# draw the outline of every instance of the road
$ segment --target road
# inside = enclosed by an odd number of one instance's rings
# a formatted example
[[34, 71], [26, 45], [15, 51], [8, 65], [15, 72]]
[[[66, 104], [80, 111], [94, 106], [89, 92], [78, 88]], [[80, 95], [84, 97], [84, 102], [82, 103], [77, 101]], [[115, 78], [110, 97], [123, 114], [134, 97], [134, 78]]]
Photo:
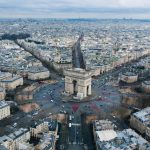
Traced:
[[[40, 110], [34, 111], [30, 113], [24, 113], [19, 111], [19, 112], [3, 120], [4, 121], [0, 123], [1, 132], [4, 128], [9, 125], [14, 125], [12, 124], [17, 123], [17, 127], [29, 127], [32, 120], [36, 120], [44, 118], [54, 114], [63, 113], [64, 113], [75, 116], [72, 120], [72, 124], [82, 124], [81, 121], [81, 113], [84, 113], [86, 115], [94, 114], [95, 115], [100, 115], [101, 113], [101, 117], [108, 118], [113, 110], [115, 110], [120, 107], [122, 99], [122, 96], [119, 91], [119, 87], [116, 87], [112, 86], [110, 81], [114, 81], [117, 82], [119, 73], [126, 71], [129, 67], [130, 69], [130, 64], [127, 64], [123, 66], [101, 75], [92, 81], [92, 91], [96, 96], [93, 100], [85, 102], [80, 103], [70, 102], [66, 102], [66, 103], [62, 101], [62, 93], [64, 89], [64, 80], [60, 79], [59, 82], [51, 84], [47, 84], [36, 93], [35, 93], [34, 97], [33, 102], [37, 103], [40, 106]], [[81, 135], [82, 131], [82, 130], [81, 126], [75, 126], [73, 125], [72, 128], [68, 129], [69, 131], [68, 137], [66, 142], [69, 146], [73, 144], [82, 147], [82, 143], [86, 143], [83, 139], [83, 135]], [[86, 131], [90, 129], [85, 127]], [[90, 134], [87, 135], [91, 136]], [[101, 98], [98, 97], [100, 96]], [[36, 115], [33, 114], [35, 113]]]
[[81, 116], [79, 115], [73, 114], [71, 115], [70, 115], [72, 119], [68, 121], [71, 125], [69, 128], [69, 132], [68, 143], [71, 144], [75, 144], [79, 145], [83, 144], [81, 132]]

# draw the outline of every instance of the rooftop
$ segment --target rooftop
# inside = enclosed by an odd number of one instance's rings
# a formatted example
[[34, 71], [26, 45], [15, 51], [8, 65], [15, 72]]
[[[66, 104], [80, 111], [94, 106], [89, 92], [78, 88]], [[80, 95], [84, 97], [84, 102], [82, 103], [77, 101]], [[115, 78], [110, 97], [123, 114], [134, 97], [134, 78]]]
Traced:
[[[127, 150], [138, 149], [140, 145], [141, 146], [145, 146], [145, 144], [148, 144], [148, 141], [147, 141], [139, 135], [134, 131], [131, 129], [124, 129], [126, 130], [116, 132], [117, 134], [117, 136], [115, 138], [111, 139], [108, 141], [97, 141], [98, 146], [99, 144], [99, 149], [112, 150]], [[147, 150], [145, 149], [143, 148], [143, 150]]]
[[146, 107], [148, 108], [142, 109], [142, 110], [137, 112], [132, 115], [141, 121], [141, 122], [148, 125], [149, 123], [150, 125], [150, 107]]
[[100, 141], [108, 141], [114, 139], [116, 136], [117, 138], [117, 135], [115, 131], [113, 130], [105, 130], [101, 131], [96, 131], [96, 133], [98, 136]]
[[136, 76], [136, 74], [132, 72], [125, 72], [121, 74], [124, 74], [122, 75], [131, 76]]
[[0, 80], [4, 79], [11, 76], [11, 74], [7, 72], [1, 72], [0, 70]]
[[37, 67], [31, 67], [29, 70], [30, 73], [37, 73], [50, 71], [48, 69], [42, 66], [37, 66], [39, 67], [35, 66]]
[[41, 124], [43, 124], [43, 123], [48, 125], [49, 129], [49, 131], [55, 131], [57, 126], [57, 121], [52, 120], [49, 120], [45, 121], [36, 121], [38, 122], [34, 121], [33, 120], [31, 127], [34, 128], [35, 128]]
[[15, 139], [16, 139], [25, 133], [29, 131], [29, 130], [25, 128], [21, 128], [16, 131], [8, 135], [8, 137], [9, 137], [14, 140]]
[[8, 78], [1, 81], [2, 82], [12, 82], [21, 78], [23, 78], [21, 76], [17, 75], [12, 75], [12, 76]]
[[5, 89], [1, 87], [0, 88], [0, 92], [5, 92]]
[[1, 137], [0, 138], [0, 144], [6, 141], [10, 141], [13, 140], [9, 137], [5, 135]]
[[117, 127], [110, 121], [108, 120], [96, 120], [93, 122], [93, 126], [95, 130], [96, 131], [107, 130], [111, 130]]
[[147, 85], [150, 85], [150, 81], [144, 81], [143, 83]]
[[1, 101], [0, 102], [0, 109], [4, 108], [5, 107], [10, 106], [7, 104], [8, 103], [3, 100]]
[[55, 135], [53, 134], [44, 133], [42, 138], [41, 141], [41, 142], [40, 146], [42, 150], [46, 150], [53, 149], [54, 148], [55, 140]]
[[6, 148], [4, 147], [6, 146], [0, 145], [0, 150], [9, 150]]

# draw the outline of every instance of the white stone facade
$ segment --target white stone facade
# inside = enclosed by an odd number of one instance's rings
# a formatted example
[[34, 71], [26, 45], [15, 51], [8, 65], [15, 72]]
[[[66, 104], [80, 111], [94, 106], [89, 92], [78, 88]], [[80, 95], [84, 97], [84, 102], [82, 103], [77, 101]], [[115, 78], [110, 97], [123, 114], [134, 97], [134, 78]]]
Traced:
[[137, 81], [138, 79], [138, 75], [135, 74], [130, 72], [127, 72], [120, 75], [120, 80], [127, 83], [133, 83]]
[[9, 150], [21, 150], [20, 147], [20, 143], [28, 142], [30, 139], [30, 131], [28, 129], [24, 128], [21, 128], [16, 131], [6, 136], [5, 134], [4, 136], [0, 138], [0, 145], [6, 146], [5, 147]]
[[150, 107], [148, 107], [131, 115], [130, 121], [130, 125], [135, 129], [139, 131], [141, 134], [145, 134], [147, 130], [148, 136], [150, 135], [149, 129], [150, 121]]
[[33, 80], [37, 80], [49, 78], [50, 74], [49, 70], [43, 67], [39, 67], [35, 68], [32, 69], [32, 67], [28, 72], [28, 79]]
[[65, 71], [65, 92], [70, 93], [68, 94], [83, 95], [83, 97], [88, 97], [86, 96], [91, 95], [91, 72], [83, 70], [84, 69], [69, 69]]
[[12, 90], [16, 88], [17, 86], [22, 85], [23, 85], [23, 78], [21, 76], [15, 75], [13, 75], [9, 78], [5, 79], [1, 81], [0, 82], [0, 86], [6, 89], [7, 90]]
[[0, 100], [4, 100], [5, 98], [6, 93], [4, 88], [0, 87]]
[[30, 133], [32, 137], [37, 137], [39, 133], [50, 130], [48, 128], [48, 123], [46, 122], [40, 122], [42, 123], [38, 123], [33, 126], [30, 127]]
[[150, 81], [145, 81], [142, 83], [142, 87], [144, 91], [144, 92], [149, 93], [150, 93]]
[[6, 102], [2, 100], [1, 102], [0, 100], [0, 120], [1, 120], [9, 116], [10, 114], [10, 107]]

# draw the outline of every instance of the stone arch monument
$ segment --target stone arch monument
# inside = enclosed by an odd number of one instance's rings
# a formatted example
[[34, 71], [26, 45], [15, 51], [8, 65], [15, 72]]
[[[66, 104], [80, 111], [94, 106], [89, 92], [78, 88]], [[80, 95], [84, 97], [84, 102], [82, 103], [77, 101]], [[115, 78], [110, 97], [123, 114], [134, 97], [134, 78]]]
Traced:
[[84, 98], [90, 95], [91, 95], [91, 73], [90, 71], [86, 71], [82, 69], [76, 68], [72, 69], [69, 69], [65, 71], [65, 92], [67, 92], [67, 93], [75, 95], [79, 97], [83, 97]]
[[86, 97], [90, 95], [91, 95], [91, 71], [87, 71], [86, 68], [80, 46], [83, 39], [83, 34], [81, 34], [81, 35], [75, 44], [73, 45], [72, 50], [72, 69], [68, 69], [64, 71], [65, 79], [65, 91], [66, 93], [74, 95], [81, 99]]

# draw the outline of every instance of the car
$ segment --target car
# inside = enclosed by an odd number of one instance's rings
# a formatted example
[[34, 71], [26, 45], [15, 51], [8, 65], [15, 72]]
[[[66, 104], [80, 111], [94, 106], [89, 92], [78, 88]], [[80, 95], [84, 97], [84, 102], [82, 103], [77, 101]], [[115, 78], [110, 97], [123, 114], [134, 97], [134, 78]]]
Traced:
[[15, 118], [17, 119], [21, 118], [19, 117]]
[[36, 112], [32, 115], [34, 116], [38, 114], [38, 112]]
[[13, 127], [16, 127], [17, 125], [16, 121], [13, 125]]
[[52, 99], [51, 102], [54, 102]]
[[63, 113], [63, 110], [60, 110], [60, 113]]
[[73, 126], [71, 125], [73, 124], [69, 123], [69, 127]]

